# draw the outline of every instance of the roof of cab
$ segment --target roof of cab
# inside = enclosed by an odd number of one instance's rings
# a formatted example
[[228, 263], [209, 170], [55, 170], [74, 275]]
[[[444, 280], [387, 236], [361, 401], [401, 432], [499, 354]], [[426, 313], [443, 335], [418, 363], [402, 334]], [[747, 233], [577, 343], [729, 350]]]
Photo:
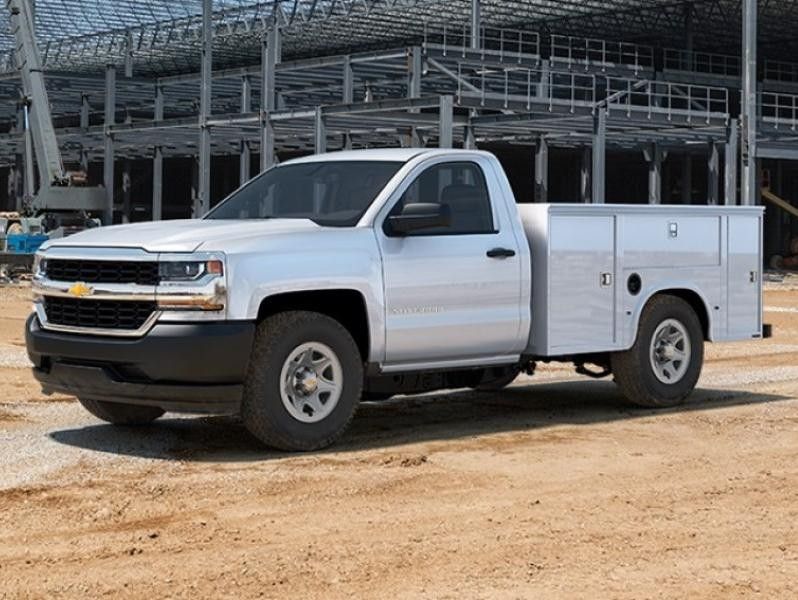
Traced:
[[481, 152], [473, 150], [449, 149], [441, 149], [433, 148], [429, 149], [417, 148], [387, 148], [383, 149], [372, 149], [340, 151], [311, 155], [287, 161], [283, 164], [293, 163], [316, 162], [329, 160], [352, 161], [386, 161], [407, 162], [420, 155], [453, 154], [461, 153], [472, 155]]

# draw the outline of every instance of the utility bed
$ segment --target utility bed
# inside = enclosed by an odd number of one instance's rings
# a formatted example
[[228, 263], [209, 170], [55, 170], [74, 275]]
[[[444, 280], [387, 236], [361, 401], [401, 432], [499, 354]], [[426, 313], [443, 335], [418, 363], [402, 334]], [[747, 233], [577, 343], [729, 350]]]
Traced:
[[640, 205], [520, 204], [518, 208], [531, 249], [532, 271], [532, 325], [528, 353], [540, 356], [558, 356], [590, 352], [611, 351], [629, 347], [634, 340], [640, 311], [650, 296], [663, 289], [681, 289], [686, 299], [701, 300], [712, 314], [702, 314], [710, 341], [758, 338], [762, 336], [761, 277], [761, 240], [763, 207], [692, 206]]

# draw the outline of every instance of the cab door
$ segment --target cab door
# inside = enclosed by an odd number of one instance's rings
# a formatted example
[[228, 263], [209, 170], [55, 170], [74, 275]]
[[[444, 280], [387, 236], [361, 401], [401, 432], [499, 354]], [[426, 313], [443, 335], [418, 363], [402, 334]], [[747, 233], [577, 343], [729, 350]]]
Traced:
[[521, 311], [520, 252], [508, 218], [491, 201], [485, 171], [479, 163], [470, 161], [447, 161], [429, 166], [414, 178], [390, 210], [390, 214], [399, 214], [408, 203], [445, 203], [451, 212], [450, 226], [398, 235], [391, 231], [387, 217], [377, 230], [382, 252], [386, 315], [386, 366], [509, 355], [519, 350]]

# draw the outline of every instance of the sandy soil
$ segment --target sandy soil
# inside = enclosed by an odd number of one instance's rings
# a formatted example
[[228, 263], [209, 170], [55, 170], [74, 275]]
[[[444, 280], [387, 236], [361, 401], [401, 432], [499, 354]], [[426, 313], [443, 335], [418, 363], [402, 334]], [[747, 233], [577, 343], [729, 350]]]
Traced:
[[541, 378], [523, 379], [499, 395], [459, 391], [364, 405], [344, 441], [325, 453], [287, 456], [262, 449], [234, 419], [168, 417], [143, 430], [119, 430], [95, 421], [69, 397], [44, 398], [28, 373], [22, 343], [22, 324], [29, 308], [25, 289], [0, 289], [0, 597], [85, 597], [458, 598], [740, 598], [792, 598], [798, 593], [798, 289], [769, 283], [765, 301], [767, 321], [774, 324], [775, 337], [769, 341], [711, 346], [700, 388], [684, 408], [658, 412], [625, 407], [612, 383], [586, 381], [561, 368], [543, 370]]

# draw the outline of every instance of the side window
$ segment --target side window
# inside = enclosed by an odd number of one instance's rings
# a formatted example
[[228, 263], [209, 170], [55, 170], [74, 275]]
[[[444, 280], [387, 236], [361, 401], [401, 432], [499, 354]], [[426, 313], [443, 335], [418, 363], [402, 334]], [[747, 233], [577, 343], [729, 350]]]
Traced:
[[391, 210], [390, 215], [397, 215], [401, 213], [405, 205], [413, 203], [435, 203], [448, 205], [451, 212], [451, 226], [426, 229], [408, 234], [416, 236], [495, 233], [491, 205], [484, 176], [481, 169], [477, 164], [469, 162], [452, 162], [433, 166], [424, 171], [408, 188]]

